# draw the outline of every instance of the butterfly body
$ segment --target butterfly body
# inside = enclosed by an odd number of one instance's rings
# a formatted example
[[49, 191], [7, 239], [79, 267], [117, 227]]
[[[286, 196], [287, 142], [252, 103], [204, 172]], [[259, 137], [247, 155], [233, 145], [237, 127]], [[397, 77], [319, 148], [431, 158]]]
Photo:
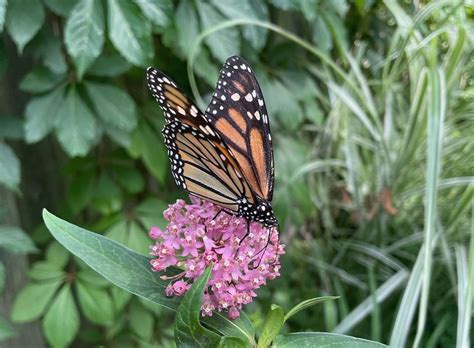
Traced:
[[221, 71], [215, 92], [206, 113], [202, 113], [168, 76], [153, 68], [147, 69], [147, 78], [150, 91], [163, 109], [167, 123], [162, 131], [171, 163], [172, 174], [177, 185], [192, 194], [219, 205], [226, 211], [250, 221], [257, 221], [267, 227], [272, 227], [278, 225], [271, 206], [273, 190], [273, 156], [268, 118], [260, 88], [249, 66], [242, 58], [235, 56], [229, 58]]

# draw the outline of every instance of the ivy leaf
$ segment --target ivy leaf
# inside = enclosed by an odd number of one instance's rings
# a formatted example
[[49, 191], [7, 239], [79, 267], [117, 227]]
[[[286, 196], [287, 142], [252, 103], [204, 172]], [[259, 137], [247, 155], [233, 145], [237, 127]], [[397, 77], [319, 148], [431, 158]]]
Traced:
[[258, 342], [258, 348], [264, 348], [269, 346], [273, 340], [278, 334], [282, 327], [284, 323], [284, 312], [281, 307], [276, 305], [272, 305], [270, 310], [266, 318], [261, 335]]
[[154, 55], [154, 51], [151, 33], [151, 26], [147, 19], [142, 14], [137, 6], [133, 3], [127, 0], [108, 0], [109, 34], [111, 41], [119, 52], [130, 62], [135, 65], [142, 66], [146, 66], [150, 64]]
[[114, 306], [110, 296], [105, 289], [96, 288], [87, 283], [78, 280], [77, 285], [77, 292], [80, 306], [84, 314], [91, 322], [99, 325], [110, 326], [114, 320]]
[[[214, 33], [208, 36], [205, 41], [214, 56], [218, 59], [223, 62], [229, 57], [240, 52], [240, 42], [239, 33], [236, 28], [228, 28]], [[198, 2], [198, 10], [200, 19], [204, 29], [209, 29], [226, 20], [212, 5], [202, 2]]]
[[302, 332], [300, 333], [294, 333], [278, 336], [274, 339], [272, 347], [278, 348], [309, 347], [327, 347], [350, 348], [380, 348], [387, 347], [386, 345], [376, 342], [339, 334], [315, 332]]
[[8, 2], [6, 21], [6, 26], [10, 35], [17, 46], [19, 52], [22, 53], [25, 46], [36, 34], [39, 31], [43, 24], [45, 17], [43, 6], [39, 0], [16, 0]]
[[18, 190], [20, 182], [20, 162], [15, 154], [11, 148], [7, 145], [1, 142], [0, 143], [0, 184], [4, 185], [8, 188], [14, 190]]
[[5, 21], [5, 17], [7, 5], [7, 0], [0, 0], [0, 34], [1, 32], [2, 34]]
[[[15, 226], [1, 225], [0, 228], [0, 247], [12, 253], [19, 254], [25, 254], [34, 252], [38, 251], [34, 244], [30, 237], [23, 231], [19, 227]], [[2, 160], [0, 163], [4, 163]]]
[[76, 306], [73, 297], [69, 284], [65, 284], [52, 304], [43, 321], [43, 329], [46, 337], [51, 346], [56, 347], [64, 347], [69, 345], [73, 340], [79, 331], [80, 321], [79, 314]]
[[84, 73], [88, 67], [101, 53], [104, 41], [104, 20], [103, 9], [100, 1], [90, 0], [81, 0], [73, 9], [67, 20], [65, 28], [65, 44], [69, 54], [73, 57], [75, 62], [79, 79], [81, 79]]
[[57, 74], [45, 67], [37, 67], [30, 71], [22, 80], [19, 85], [19, 88], [23, 91], [31, 93], [42, 93], [47, 92], [57, 86], [62, 79], [64, 79], [64, 74]]
[[58, 115], [58, 110], [63, 101], [64, 95], [64, 87], [62, 86], [43, 96], [34, 98], [29, 102], [26, 108], [25, 115], [26, 120], [24, 125], [25, 129], [25, 138], [26, 142], [31, 143], [37, 142], [43, 138], [54, 128]]
[[192, 347], [196, 346], [209, 347], [213, 347], [218, 346], [220, 340], [220, 336], [214, 332], [203, 327], [200, 322], [201, 303], [205, 288], [212, 272], [212, 266], [207, 268], [199, 278], [195, 280], [192, 286], [184, 296], [181, 303], [178, 308], [175, 323], [175, 339], [177, 346], [187, 346]]
[[176, 11], [176, 15], [175, 19], [177, 28], [178, 36], [178, 44], [183, 53], [187, 56], [189, 56], [192, 46], [199, 34], [199, 23], [196, 12], [193, 6], [193, 2], [189, 1], [180, 1], [180, 2]]
[[66, 152], [71, 156], [81, 156], [86, 155], [96, 138], [96, 122], [92, 113], [85, 103], [82, 100], [73, 86], [69, 91], [61, 106], [58, 111], [58, 121], [56, 125], [56, 133], [59, 141]]
[[70, 13], [77, 2], [77, 0], [43, 0], [43, 1], [50, 10], [56, 14], [60, 16], [67, 17]]
[[164, 27], [169, 24], [173, 9], [173, 5], [171, 0], [134, 0], [135, 2], [140, 8], [145, 16], [156, 25]]
[[107, 124], [111, 125], [125, 131], [130, 131], [134, 129], [137, 123], [136, 114], [136, 108], [133, 99], [124, 91], [114, 86], [110, 85], [95, 83], [87, 83], [86, 86], [87, 92], [93, 103], [98, 116]]
[[17, 296], [13, 305], [11, 316], [12, 320], [16, 322], [24, 322], [31, 321], [40, 317], [43, 313], [59, 287], [62, 283], [62, 281], [52, 281], [54, 282], [34, 283], [30, 284], [23, 288]]

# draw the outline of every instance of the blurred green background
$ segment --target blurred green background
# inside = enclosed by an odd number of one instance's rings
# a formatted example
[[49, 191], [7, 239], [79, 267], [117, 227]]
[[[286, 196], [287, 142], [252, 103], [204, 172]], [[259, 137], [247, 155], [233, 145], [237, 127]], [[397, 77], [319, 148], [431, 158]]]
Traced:
[[[0, 0], [0, 257], [0, 337], [8, 347], [86, 347], [104, 345], [108, 347], [173, 347], [173, 314], [110, 285], [54, 241], [40, 219], [44, 207], [67, 220], [114, 239], [146, 255], [148, 249], [147, 229], [154, 225], [165, 227], [161, 212], [183, 194], [174, 187], [160, 130], [164, 122], [161, 111], [147, 90], [144, 76], [147, 65], [158, 67], [176, 80], [194, 99], [208, 101], [224, 59], [238, 53], [252, 64], [263, 91], [271, 121], [275, 149], [276, 183], [273, 203], [288, 253], [283, 258], [282, 276], [259, 291], [259, 298], [244, 309], [258, 327], [272, 302], [287, 309], [311, 296], [336, 295], [341, 298], [312, 307], [290, 319], [285, 331], [328, 331], [368, 338], [395, 346], [468, 347], [470, 338], [474, 284], [473, 192], [474, 135], [474, 6], [472, 1], [280, 0], [263, 1], [241, 0], [182, 1], [163, 0]], [[190, 76], [197, 78], [192, 92]]]

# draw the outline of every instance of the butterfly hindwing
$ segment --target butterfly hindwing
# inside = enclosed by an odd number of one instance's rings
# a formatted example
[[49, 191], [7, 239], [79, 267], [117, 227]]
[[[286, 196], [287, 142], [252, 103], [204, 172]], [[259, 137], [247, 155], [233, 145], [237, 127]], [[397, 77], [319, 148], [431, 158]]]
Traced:
[[271, 201], [273, 192], [274, 168], [271, 138], [268, 115], [260, 87], [248, 63], [238, 56], [229, 57], [220, 73], [215, 92], [205, 114], [212, 124], [215, 130], [225, 143], [237, 161], [244, 175], [255, 194], [265, 200]]

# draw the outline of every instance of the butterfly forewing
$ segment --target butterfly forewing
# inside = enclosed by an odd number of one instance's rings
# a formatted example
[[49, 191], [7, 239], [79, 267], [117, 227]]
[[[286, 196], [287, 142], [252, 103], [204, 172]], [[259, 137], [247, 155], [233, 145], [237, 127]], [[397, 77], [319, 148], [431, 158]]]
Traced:
[[248, 63], [238, 56], [228, 58], [220, 73], [215, 92], [206, 111], [206, 115], [214, 127], [216, 132], [223, 140], [238, 163], [248, 183], [255, 194], [264, 200], [271, 201], [273, 192], [273, 155], [268, 115], [260, 87]]

